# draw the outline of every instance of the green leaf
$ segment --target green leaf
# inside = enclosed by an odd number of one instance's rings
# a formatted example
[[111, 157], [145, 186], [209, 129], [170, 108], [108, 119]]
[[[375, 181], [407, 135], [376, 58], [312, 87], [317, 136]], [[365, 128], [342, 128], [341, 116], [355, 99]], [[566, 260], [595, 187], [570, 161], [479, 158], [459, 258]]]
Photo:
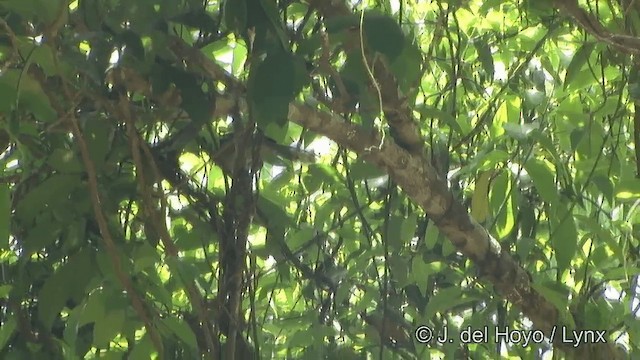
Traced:
[[279, 39], [283, 49], [287, 50], [290, 48], [289, 45], [288, 37], [283, 28], [282, 20], [281, 22], [280, 18], [279, 11], [277, 6], [275, 2], [270, 0], [259, 0], [261, 6], [273, 30]]
[[51, 122], [57, 119], [57, 114], [51, 105], [48, 97], [43, 90], [39, 82], [30, 76], [29, 73], [23, 71], [10, 69], [0, 74], [0, 88], [0, 92], [4, 92], [7, 90], [19, 93], [18, 106], [20, 108], [26, 109], [33, 114], [36, 118], [45, 122]]
[[47, 329], [51, 327], [56, 316], [57, 316], [67, 300], [72, 299], [79, 302], [85, 295], [85, 289], [95, 272], [91, 250], [86, 248], [74, 255], [51, 276], [47, 279], [38, 296], [38, 313], [41, 320]]
[[478, 174], [476, 177], [474, 191], [471, 199], [470, 214], [475, 220], [481, 224], [485, 222], [489, 214], [489, 184], [492, 174], [491, 172], [484, 172]]
[[419, 289], [422, 294], [426, 293], [429, 282], [424, 280], [433, 274], [441, 271], [444, 266], [444, 264], [440, 262], [436, 262], [426, 263], [422, 258], [416, 257], [411, 260], [411, 273], [410, 279], [414, 280], [416, 285]]
[[554, 205], [558, 200], [558, 194], [554, 177], [554, 174], [549, 165], [545, 161], [531, 158], [524, 166], [538, 192], [544, 201]]
[[474, 295], [469, 295], [469, 292], [463, 292], [463, 290], [457, 287], [448, 287], [450, 288], [441, 289], [431, 297], [426, 307], [425, 314], [425, 318], [430, 318], [438, 312], [444, 312], [457, 306], [463, 304], [476, 300], [478, 297]]
[[322, 38], [321, 34], [319, 33], [305, 38], [301, 39], [299, 44], [296, 50], [296, 54], [302, 56], [309, 57], [314, 56], [315, 53], [321, 49], [323, 45]]
[[125, 320], [125, 311], [122, 309], [118, 309], [106, 313], [105, 316], [96, 319], [93, 334], [94, 346], [103, 348], [108, 346], [110, 342], [114, 339], [117, 334], [121, 334]]
[[334, 167], [323, 164], [311, 164], [308, 168], [308, 176], [318, 179], [321, 183], [321, 184], [330, 186], [337, 185], [341, 184], [341, 180], [340, 176]]
[[566, 89], [571, 83], [575, 81], [583, 66], [588, 60], [590, 56], [593, 51], [596, 44], [595, 42], [587, 42], [575, 53], [567, 69], [564, 82], [564, 88]]
[[614, 187], [610, 177], [602, 175], [594, 175], [593, 180], [592, 178], [593, 183], [600, 192], [605, 196], [608, 201], [612, 201], [614, 193]]
[[546, 99], [546, 94], [542, 91], [541, 91], [534, 89], [526, 89], [524, 95], [527, 104], [531, 106], [538, 106], [542, 104], [543, 104]]
[[586, 132], [582, 126], [571, 131], [570, 138], [571, 149], [575, 151], [578, 147], [585, 136]]
[[325, 20], [325, 24], [326, 30], [328, 34], [333, 34], [359, 26], [359, 17], [353, 14], [348, 15], [339, 15], [330, 17]]
[[152, 274], [150, 273], [147, 278], [145, 284], [145, 289], [156, 301], [170, 309], [173, 307], [171, 295], [167, 289], [165, 284], [163, 284], [160, 278], [156, 273]]
[[252, 69], [250, 76], [248, 90], [250, 102], [253, 106], [256, 119], [261, 128], [265, 128], [272, 122], [282, 126], [286, 123], [288, 117], [289, 103], [300, 91], [308, 81], [308, 75], [304, 62], [301, 58], [286, 51], [271, 51], [264, 60]]
[[201, 86], [193, 79], [188, 80], [184, 79], [176, 83], [176, 85], [180, 90], [182, 98], [181, 106], [190, 117], [199, 130], [201, 125], [205, 123], [210, 119], [210, 115], [213, 111], [212, 104], [216, 104], [214, 99], [203, 92]]
[[0, 328], [0, 351], [3, 351], [8, 342], [12, 337], [15, 331], [17, 326], [17, 322], [15, 314], [8, 314], [8, 319], [5, 320]]
[[302, 179], [302, 183], [303, 183], [306, 190], [310, 193], [314, 193], [318, 190], [319, 190], [323, 183], [323, 180], [320, 179], [316, 177], [305, 174], [305, 175]]
[[618, 183], [615, 188], [615, 195], [617, 199], [624, 200], [634, 200], [640, 198], [640, 181], [636, 179], [631, 180], [625, 180]]
[[17, 94], [15, 84], [9, 81], [3, 80], [3, 76], [0, 76], [0, 113], [9, 113], [14, 107], [16, 103], [17, 98]]
[[[196, 232], [197, 231], [189, 231], [185, 225], [181, 224], [175, 224], [175, 221], [173, 229], [172, 227], [173, 237], [177, 247], [182, 250], [191, 250], [196, 249], [202, 246], [202, 241]], [[195, 229], [201, 225], [194, 225]]]
[[47, 0], [34, 0], [25, 2], [20, 0], [6, 0], [2, 6], [17, 12], [19, 14], [27, 18], [35, 18], [36, 20], [43, 21], [46, 23], [52, 22], [62, 0], [55, 0], [51, 1]]
[[38, 316], [45, 329], [50, 329], [55, 319], [64, 306], [65, 302], [69, 297], [67, 293], [69, 281], [68, 283], [60, 274], [60, 270], [46, 280], [38, 295]]
[[262, 192], [258, 198], [257, 207], [258, 213], [259, 216], [263, 216], [267, 222], [267, 226], [280, 226], [285, 227], [292, 226], [294, 222], [286, 211], [285, 201], [281, 199], [275, 194], [266, 192]]
[[300, 229], [295, 231], [291, 234], [287, 236], [287, 244], [292, 251], [294, 251], [302, 246], [313, 238], [315, 233], [316, 232], [314, 228], [308, 226], [304, 226]]
[[160, 261], [160, 257], [157, 252], [155, 248], [145, 242], [134, 248], [130, 256], [134, 263], [133, 268], [135, 273], [151, 268], [153, 268], [156, 263]]
[[12, 285], [0, 285], [0, 298], [7, 298], [11, 291], [13, 287]]
[[19, 47], [21, 52], [25, 54], [30, 54], [30, 59], [36, 64], [41, 67], [47, 76], [52, 76], [61, 74], [57, 66], [64, 67], [66, 68], [65, 63], [57, 63], [54, 59], [54, 54], [50, 46], [46, 45], [38, 45], [31, 43], [26, 43]]
[[385, 172], [381, 171], [379, 168], [372, 164], [358, 160], [351, 165], [350, 170], [351, 179], [354, 181], [366, 180], [365, 179], [369, 180], [380, 177], [385, 175]]
[[558, 266], [558, 273], [560, 274], [570, 267], [571, 261], [575, 256], [578, 243], [578, 235], [574, 219], [568, 208], [567, 209], [566, 204], [558, 204], [553, 210], [553, 217], [551, 218], [552, 228], [551, 244], [554, 250], [556, 259]]
[[81, 305], [78, 320], [78, 327], [81, 327], [87, 324], [97, 321], [105, 316], [105, 311], [106, 292], [102, 289], [95, 289], [90, 293], [88, 297], [85, 301], [83, 305]]
[[184, 320], [179, 319], [175, 317], [167, 317], [161, 320], [162, 324], [168, 327], [175, 336], [179, 339], [192, 350], [197, 350], [197, 344], [196, 337], [191, 328], [187, 324]]
[[79, 183], [78, 175], [62, 174], [57, 174], [52, 176], [33, 189], [26, 195], [22, 199], [16, 206], [16, 217], [21, 220], [29, 223], [33, 221], [40, 211], [59, 202], [67, 197]]
[[490, 200], [492, 213], [495, 220], [496, 231], [499, 239], [503, 239], [514, 229], [515, 223], [515, 197], [513, 192], [511, 189], [512, 183], [511, 172], [503, 171], [493, 180], [490, 193]]
[[548, 133], [542, 133], [539, 129], [532, 131], [531, 135], [538, 143], [542, 148], [552, 155], [553, 161], [557, 168], [557, 171], [560, 172], [561, 170], [566, 173], [566, 165], [563, 167], [561, 167], [557, 164], [561, 164], [563, 162], [557, 149], [558, 145], [554, 144]]
[[313, 334], [308, 330], [299, 330], [294, 333], [293, 336], [288, 337], [287, 341], [289, 348], [306, 348], [313, 344], [314, 340]]
[[[395, 255], [399, 252], [397, 252], [398, 247], [390, 249], [394, 252], [387, 259], [387, 264], [389, 271], [393, 275], [398, 287], [403, 287], [409, 283], [408, 278], [409, 273], [408, 272], [409, 268], [408, 267], [409, 264], [407, 263], [406, 258], [400, 255]], [[341, 280], [340, 278], [336, 280]], [[399, 245], [402, 246], [402, 244]]]
[[281, 189], [289, 185], [291, 181], [298, 173], [290, 169], [292, 168], [285, 168], [281, 173], [275, 176], [272, 180], [267, 186], [273, 189]]
[[165, 261], [170, 268], [176, 279], [181, 286], [191, 281], [199, 281], [199, 272], [195, 265], [191, 259], [184, 257], [167, 257]]
[[457, 133], [461, 134], [462, 130], [460, 126], [454, 117], [450, 114], [441, 110], [429, 106], [424, 106], [420, 111], [422, 117], [437, 119], [447, 125], [451, 126]]
[[136, 342], [135, 346], [129, 355], [128, 359], [149, 359], [154, 358], [151, 356], [155, 351], [152, 341], [150, 339], [149, 333], [145, 332], [145, 333], [141, 340]]
[[78, 306], [74, 308], [69, 314], [66, 321], [66, 325], [64, 329], [63, 336], [64, 341], [72, 348], [75, 348], [80, 326], [79, 325], [80, 317], [83, 310], [83, 306]]
[[484, 71], [488, 76], [490, 80], [493, 80], [495, 70], [493, 58], [490, 48], [485, 38], [478, 38], [473, 41], [473, 44], [478, 54], [478, 58], [481, 64]]
[[96, 169], [101, 169], [105, 162], [107, 155], [111, 149], [112, 138], [113, 134], [113, 128], [112, 123], [104, 119], [98, 118], [91, 119], [87, 119], [84, 132], [85, 138], [90, 155]]
[[72, 256], [62, 269], [65, 273], [65, 277], [70, 283], [74, 284], [73, 288], [68, 290], [70, 298], [79, 303], [86, 295], [85, 290], [97, 273], [94, 262], [95, 254], [89, 247], [85, 247], [79, 252]]
[[624, 267], [620, 267], [609, 269], [602, 270], [603, 274], [603, 280], [627, 280], [640, 274], [640, 267], [634, 266], [626, 266]]
[[241, 68], [246, 64], [248, 55], [246, 48], [241, 46], [236, 46], [233, 51], [232, 70], [232, 74], [237, 74], [242, 73], [243, 69]]
[[[172, 17], [170, 20], [180, 24], [195, 28], [201, 31], [208, 33], [216, 33], [218, 29], [218, 24], [207, 12], [202, 9], [197, 9]], [[241, 6], [245, 1], [230, 1], [233, 3], [240, 3], [240, 5], [228, 4], [231, 2], [227, 1], [225, 4], [225, 11], [227, 6], [233, 7], [236, 6]]]
[[427, 250], [429, 250], [433, 249], [438, 241], [438, 240], [442, 238], [442, 235], [438, 229], [433, 223], [434, 222], [429, 222], [425, 236], [425, 245]]
[[402, 222], [402, 227], [400, 230], [400, 238], [404, 245], [408, 246], [411, 242], [415, 233], [418, 222], [418, 216], [415, 212], [406, 217]]
[[507, 134], [515, 139], [522, 141], [527, 139], [535, 130], [539, 129], [539, 123], [521, 124], [510, 123], [506, 123], [502, 125]]
[[477, 169], [479, 171], [485, 171], [495, 169], [496, 165], [506, 162], [511, 157], [508, 153], [502, 150], [493, 150], [485, 155], [480, 157]]
[[5, 183], [0, 183], [0, 250], [5, 250], [9, 249], [9, 243], [11, 223], [11, 197], [10, 192], [9, 185]]
[[561, 318], [564, 324], [568, 325], [571, 328], [575, 328], [575, 324], [573, 318], [570, 313], [567, 312], [567, 308], [569, 292], [564, 286], [554, 282], [545, 282], [543, 283], [533, 283], [531, 284], [534, 289], [544, 296], [544, 298], [553, 304], [559, 312]]
[[[407, 41], [403, 47], [402, 53], [391, 63], [391, 70], [396, 77], [400, 88], [403, 93], [409, 93], [415, 90], [416, 84], [416, 79], [420, 78], [421, 74], [423, 59], [423, 55], [420, 48], [416, 43]], [[453, 120], [452, 123], [456, 123]]]
[[235, 32], [242, 33], [246, 29], [247, 23], [247, 5], [246, 0], [226, 0], [224, 3], [224, 18], [227, 28]]
[[388, 235], [387, 240], [391, 247], [395, 251], [400, 250], [404, 246], [408, 246], [414, 234], [417, 223], [417, 215], [412, 214], [408, 217], [398, 216], [394, 215], [389, 218]]
[[35, 221], [35, 225], [30, 230], [24, 242], [24, 250], [29, 254], [34, 253], [52, 244], [60, 233], [59, 223], [55, 220], [51, 214], [47, 212], [36, 216]]
[[366, 38], [367, 44], [371, 50], [386, 55], [392, 63], [402, 52], [404, 45], [404, 35], [401, 28], [394, 19], [386, 15], [371, 12], [365, 13], [363, 21], [363, 32]]
[[75, 153], [71, 150], [58, 147], [59, 148], [55, 148], [47, 160], [47, 164], [56, 170], [63, 173], [81, 173], [84, 169], [83, 165], [78, 158]]

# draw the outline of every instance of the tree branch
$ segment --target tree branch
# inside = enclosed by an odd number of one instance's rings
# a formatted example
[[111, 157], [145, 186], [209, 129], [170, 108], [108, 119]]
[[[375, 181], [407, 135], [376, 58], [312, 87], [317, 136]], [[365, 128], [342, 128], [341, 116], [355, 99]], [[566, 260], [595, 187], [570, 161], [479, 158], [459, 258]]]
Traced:
[[[565, 325], [560, 320], [560, 313], [556, 307], [532, 287], [530, 276], [497, 241], [490, 236], [487, 231], [470, 216], [463, 205], [455, 199], [446, 182], [438, 177], [436, 169], [420, 157], [413, 155], [403, 148], [391, 141], [385, 141], [380, 148], [381, 137], [378, 133], [367, 131], [354, 124], [345, 122], [340, 116], [319, 109], [313, 104], [290, 103], [289, 108], [289, 120], [321, 134], [348, 148], [388, 173], [413, 201], [419, 205], [435, 223], [441, 233], [449, 239], [456, 249], [473, 261], [477, 267], [479, 277], [492, 283], [499, 294], [518, 307], [533, 322], [534, 326], [550, 337], [555, 327]], [[225, 70], [200, 52], [188, 51], [181, 51], [186, 45], [174, 44], [173, 48], [177, 55], [193, 65], [208, 72], [207, 76], [235, 89], [243, 89], [243, 85], [237, 80], [228, 76], [218, 76]], [[609, 343], [589, 344], [583, 343], [577, 348], [555, 335], [554, 345], [569, 355], [588, 359], [615, 358], [615, 349]], [[230, 99], [224, 96], [217, 97], [216, 109], [226, 108]], [[246, 106], [246, 102], [242, 100], [241, 105]]]

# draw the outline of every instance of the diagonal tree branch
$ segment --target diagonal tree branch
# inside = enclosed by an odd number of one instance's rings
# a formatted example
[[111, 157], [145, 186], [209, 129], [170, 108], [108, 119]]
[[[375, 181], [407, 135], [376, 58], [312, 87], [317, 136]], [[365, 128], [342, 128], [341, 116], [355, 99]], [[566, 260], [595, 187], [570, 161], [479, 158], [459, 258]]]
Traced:
[[[364, 130], [357, 125], [345, 122], [341, 117], [332, 113], [320, 110], [314, 105], [308, 102], [304, 104], [292, 102], [289, 107], [289, 120], [324, 135], [355, 152], [366, 160], [386, 171], [414, 202], [419, 204], [440, 230], [460, 252], [473, 261], [477, 267], [479, 276], [493, 284], [499, 295], [506, 299], [519, 308], [533, 323], [535, 328], [544, 332], [555, 345], [573, 358], [580, 357], [588, 359], [615, 358], [615, 348], [610, 343], [582, 344], [577, 348], [572, 344], [562, 340], [558, 333], [563, 323], [558, 309], [533, 288], [530, 276], [496, 240], [489, 235], [487, 231], [470, 216], [463, 205], [455, 199], [446, 182], [438, 176], [434, 167], [393, 142], [387, 141], [380, 147], [381, 138], [379, 134]], [[172, 42], [172, 49], [189, 64], [205, 71], [209, 77], [235, 89], [244, 89], [243, 85], [236, 79], [227, 74], [225, 70], [198, 51], [188, 50], [189, 46], [178, 39]], [[229, 102], [236, 101], [225, 96], [217, 97], [216, 109], [226, 109], [231, 107]]]
[[640, 54], [640, 38], [625, 34], [615, 34], [605, 28], [597, 18], [580, 7], [577, 0], [554, 0], [553, 4], [561, 11], [569, 13], [583, 29], [599, 40], [625, 53], [632, 54]]
[[[398, 86], [397, 79], [393, 76], [386, 63], [378, 60], [375, 64], [374, 74], [380, 89], [381, 94], [383, 111], [395, 142], [414, 155], [421, 157], [425, 157], [424, 141], [422, 137], [416, 121], [412, 114], [412, 110], [400, 91]], [[312, 0], [308, 3], [317, 10], [326, 20], [335, 17], [353, 15], [346, 2], [338, 1]], [[344, 34], [347, 38], [344, 42], [347, 51], [351, 47], [360, 46], [359, 36], [359, 32], [355, 31]], [[367, 59], [371, 64], [375, 60], [370, 57]]]

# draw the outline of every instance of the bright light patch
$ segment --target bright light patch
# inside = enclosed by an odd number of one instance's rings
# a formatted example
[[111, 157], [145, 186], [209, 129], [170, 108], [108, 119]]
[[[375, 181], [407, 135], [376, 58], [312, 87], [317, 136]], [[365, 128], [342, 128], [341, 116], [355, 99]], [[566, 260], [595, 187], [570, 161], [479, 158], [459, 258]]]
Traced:
[[604, 293], [605, 298], [606, 298], [609, 300], [616, 300], [620, 299], [620, 292], [613, 287], [611, 286], [606, 286]]
[[325, 137], [322, 137], [315, 140], [308, 146], [307, 150], [312, 151], [317, 155], [321, 157], [332, 153], [332, 148], [334, 144], [331, 140]]
[[504, 63], [499, 61], [498, 61], [494, 63], [494, 78], [499, 81], [505, 81], [507, 80], [507, 76], [508, 74]]
[[271, 177], [274, 178], [280, 175], [286, 168], [282, 166], [274, 165], [273, 164], [271, 171]]
[[111, 54], [109, 62], [112, 65], [116, 65], [119, 60], [119, 54], [118, 50], [114, 50]]
[[391, 12], [395, 14], [396, 13], [399, 11], [400, 7], [400, 1], [398, 0], [393, 0], [391, 1], [390, 2]]

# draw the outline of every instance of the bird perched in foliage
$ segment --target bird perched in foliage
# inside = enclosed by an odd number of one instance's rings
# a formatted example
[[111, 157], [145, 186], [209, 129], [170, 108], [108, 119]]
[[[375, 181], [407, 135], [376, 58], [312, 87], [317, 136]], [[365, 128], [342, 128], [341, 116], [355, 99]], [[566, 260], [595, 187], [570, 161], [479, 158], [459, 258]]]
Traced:
[[[276, 165], [285, 165], [287, 161], [307, 163], [313, 163], [317, 158], [313, 152], [301, 149], [294, 146], [283, 145], [270, 138], [265, 136], [261, 136], [260, 140], [260, 156], [262, 161]], [[252, 143], [235, 145], [234, 140], [234, 135], [231, 133], [220, 138], [220, 146], [213, 154], [212, 158], [214, 162], [222, 168], [225, 172], [229, 172], [232, 168], [235, 157], [236, 146], [243, 146], [252, 147]], [[251, 149], [244, 152], [247, 156], [247, 162], [250, 162]]]
[[[258, 140], [260, 143], [260, 155], [261, 161], [277, 165], [284, 165], [289, 161], [308, 163], [314, 162], [316, 158], [315, 153], [293, 146], [283, 145], [268, 137], [260, 134]], [[214, 162], [227, 173], [231, 173], [235, 159], [235, 153], [239, 146], [246, 146], [248, 151], [244, 152], [247, 157], [247, 162], [250, 163], [252, 151], [253, 143], [240, 144], [236, 145], [236, 141], [234, 133], [228, 133], [221, 136], [219, 140], [219, 146], [214, 146], [200, 145], [200, 148], [209, 154]], [[156, 154], [161, 155], [160, 158], [177, 158], [178, 154], [187, 149], [192, 149], [199, 146], [195, 141], [199, 136], [199, 129], [192, 123], [190, 123], [168, 139], [166, 139], [154, 147]]]

